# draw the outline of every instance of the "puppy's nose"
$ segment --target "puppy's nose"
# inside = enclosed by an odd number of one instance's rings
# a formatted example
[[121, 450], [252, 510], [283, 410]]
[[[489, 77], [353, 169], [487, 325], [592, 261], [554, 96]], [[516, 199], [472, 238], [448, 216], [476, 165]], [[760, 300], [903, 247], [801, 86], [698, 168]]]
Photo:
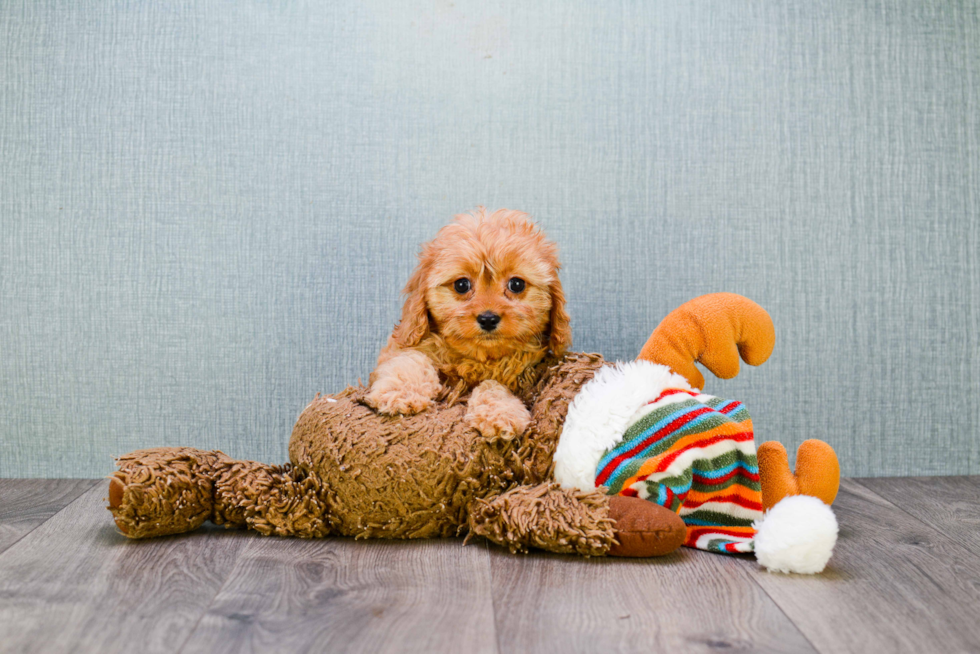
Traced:
[[489, 332], [495, 330], [501, 319], [499, 315], [490, 311], [487, 311], [477, 316], [477, 321], [483, 330]]

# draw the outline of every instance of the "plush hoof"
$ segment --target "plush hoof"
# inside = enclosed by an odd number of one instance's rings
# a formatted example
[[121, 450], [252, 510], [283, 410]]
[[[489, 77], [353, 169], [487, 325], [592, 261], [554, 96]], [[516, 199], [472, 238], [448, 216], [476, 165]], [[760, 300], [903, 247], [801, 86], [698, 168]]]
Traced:
[[684, 522], [678, 515], [664, 507], [644, 499], [617, 495], [610, 498], [609, 506], [610, 516], [615, 522], [615, 537], [619, 544], [613, 545], [607, 555], [621, 557], [647, 557], [662, 556], [673, 552], [685, 542], [687, 531]]
[[[125, 486], [119, 478], [111, 476], [109, 484], [109, 494], [108, 498], [110, 511], [119, 509], [122, 504]], [[119, 518], [115, 518], [115, 522], [119, 530], [124, 534], [128, 534], [128, 528], [124, 522]]]
[[839, 490], [840, 478], [840, 466], [833, 448], [823, 441], [810, 438], [798, 447], [795, 473], [790, 469], [786, 450], [781, 443], [771, 441], [761, 444], [757, 453], [761, 479], [763, 510], [768, 510], [786, 497], [796, 495], [804, 495], [816, 497], [828, 505], [832, 504]]

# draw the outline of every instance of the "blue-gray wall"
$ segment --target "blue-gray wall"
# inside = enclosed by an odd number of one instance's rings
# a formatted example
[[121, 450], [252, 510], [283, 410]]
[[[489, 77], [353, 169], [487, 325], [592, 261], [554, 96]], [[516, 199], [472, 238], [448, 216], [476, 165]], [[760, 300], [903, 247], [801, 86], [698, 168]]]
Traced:
[[980, 11], [977, 3], [915, 1], [519, 2], [125, 2], [4, 0], [0, 11], [0, 476], [99, 476], [111, 470], [111, 456], [144, 446], [187, 444], [273, 462], [284, 460], [292, 422], [312, 396], [366, 377], [400, 307], [399, 295], [418, 245], [455, 213], [479, 205], [526, 209], [561, 244], [577, 348], [631, 359], [664, 313], [692, 296], [722, 289], [746, 294], [771, 310], [779, 340], [771, 362], [731, 382], [709, 381], [708, 390], [746, 400], [761, 439], [779, 439], [791, 447], [812, 436], [835, 445], [847, 475], [980, 474]]

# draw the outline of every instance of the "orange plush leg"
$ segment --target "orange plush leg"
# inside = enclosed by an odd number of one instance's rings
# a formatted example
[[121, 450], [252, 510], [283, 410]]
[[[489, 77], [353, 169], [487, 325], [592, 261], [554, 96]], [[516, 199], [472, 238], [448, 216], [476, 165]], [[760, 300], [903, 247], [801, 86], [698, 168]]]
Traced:
[[763, 509], [768, 510], [785, 497], [791, 495], [807, 495], [816, 497], [828, 505], [832, 504], [838, 492], [840, 480], [840, 469], [838, 460], [833, 448], [823, 441], [812, 439], [801, 444], [797, 452], [796, 470], [795, 474], [790, 470], [786, 451], [782, 444], [774, 441], [763, 443], [759, 448], [757, 454], [761, 480]]

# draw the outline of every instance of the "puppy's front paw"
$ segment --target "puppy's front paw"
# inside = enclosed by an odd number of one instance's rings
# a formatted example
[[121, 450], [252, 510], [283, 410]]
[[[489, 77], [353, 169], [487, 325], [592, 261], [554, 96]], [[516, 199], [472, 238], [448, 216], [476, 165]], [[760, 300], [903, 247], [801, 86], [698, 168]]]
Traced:
[[485, 437], [509, 440], [524, 433], [530, 422], [531, 416], [524, 404], [505, 387], [496, 381], [486, 380], [474, 389], [469, 400], [466, 417], [469, 424]]
[[367, 404], [381, 413], [389, 415], [413, 415], [421, 412], [430, 407], [441, 388], [437, 371], [426, 356], [416, 351], [407, 351], [391, 358], [380, 364], [372, 375], [373, 379], [370, 390], [364, 400]]
[[432, 398], [408, 388], [380, 388], [375, 384], [365, 398], [365, 402], [380, 413], [388, 415], [415, 415], [429, 408], [433, 402]]

